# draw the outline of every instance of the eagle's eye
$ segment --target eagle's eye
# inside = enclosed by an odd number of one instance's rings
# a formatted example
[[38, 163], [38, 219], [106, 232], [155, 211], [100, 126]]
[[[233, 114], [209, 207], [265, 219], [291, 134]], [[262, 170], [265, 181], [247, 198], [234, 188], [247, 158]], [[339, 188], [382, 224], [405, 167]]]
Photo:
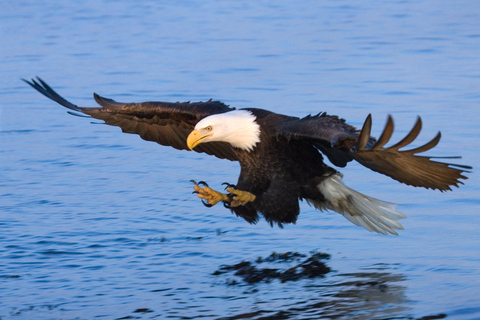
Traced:
[[213, 127], [212, 126], [208, 126], [204, 129], [208, 132], [209, 132], [213, 130]]

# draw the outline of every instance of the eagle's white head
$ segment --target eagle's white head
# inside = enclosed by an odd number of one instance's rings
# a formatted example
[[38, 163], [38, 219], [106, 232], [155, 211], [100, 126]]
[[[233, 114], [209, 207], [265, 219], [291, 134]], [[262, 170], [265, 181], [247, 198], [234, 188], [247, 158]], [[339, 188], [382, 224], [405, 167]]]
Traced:
[[230, 143], [234, 147], [247, 151], [252, 151], [256, 144], [260, 142], [260, 126], [256, 121], [256, 117], [250, 111], [244, 110], [235, 110], [229, 112], [208, 116], [197, 123], [194, 130], [190, 134], [187, 139], [187, 145], [191, 150], [196, 146], [201, 143], [217, 141]]

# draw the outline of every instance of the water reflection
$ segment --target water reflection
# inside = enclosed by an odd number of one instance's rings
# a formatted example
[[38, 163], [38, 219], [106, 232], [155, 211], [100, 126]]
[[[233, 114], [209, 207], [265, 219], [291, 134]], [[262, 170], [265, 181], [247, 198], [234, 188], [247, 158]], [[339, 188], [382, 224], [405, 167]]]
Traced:
[[[405, 314], [409, 312], [408, 301], [405, 295], [406, 288], [402, 283], [405, 279], [404, 275], [387, 272], [384, 267], [374, 271], [369, 271], [354, 273], [338, 274], [327, 280], [328, 283], [334, 279], [333, 283], [309, 285], [303, 286], [299, 291], [307, 291], [312, 294], [307, 300], [297, 301], [294, 296], [285, 298], [287, 307], [273, 310], [261, 310], [251, 311], [227, 317], [217, 318], [222, 320], [245, 319], [370, 319], [406, 319]], [[293, 300], [294, 304], [288, 305], [288, 300]]]

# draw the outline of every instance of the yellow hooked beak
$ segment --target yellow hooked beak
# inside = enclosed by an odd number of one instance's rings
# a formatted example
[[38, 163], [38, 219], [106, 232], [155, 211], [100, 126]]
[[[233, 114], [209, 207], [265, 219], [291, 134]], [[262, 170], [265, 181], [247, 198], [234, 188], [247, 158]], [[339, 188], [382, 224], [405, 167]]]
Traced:
[[190, 150], [191, 150], [202, 142], [211, 135], [210, 132], [206, 132], [205, 130], [198, 130], [196, 129], [191, 132], [187, 138], [187, 145]]

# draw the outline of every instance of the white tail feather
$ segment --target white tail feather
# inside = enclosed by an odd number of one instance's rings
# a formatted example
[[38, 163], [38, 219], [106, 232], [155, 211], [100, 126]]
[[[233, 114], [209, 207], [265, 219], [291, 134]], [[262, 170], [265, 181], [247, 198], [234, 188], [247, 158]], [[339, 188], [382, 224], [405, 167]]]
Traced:
[[335, 174], [322, 181], [318, 186], [319, 190], [325, 196], [325, 201], [320, 202], [316, 201], [310, 201], [317, 208], [321, 210], [327, 209], [335, 211], [341, 214], [355, 225], [363, 227], [368, 230], [383, 234], [391, 234], [398, 235], [395, 229], [399, 230], [403, 230], [403, 226], [397, 221], [407, 217], [395, 209], [396, 204], [383, 201], [362, 194], [344, 185], [340, 174]]

